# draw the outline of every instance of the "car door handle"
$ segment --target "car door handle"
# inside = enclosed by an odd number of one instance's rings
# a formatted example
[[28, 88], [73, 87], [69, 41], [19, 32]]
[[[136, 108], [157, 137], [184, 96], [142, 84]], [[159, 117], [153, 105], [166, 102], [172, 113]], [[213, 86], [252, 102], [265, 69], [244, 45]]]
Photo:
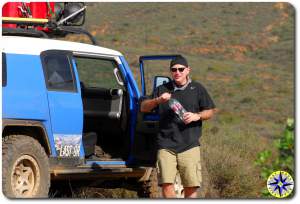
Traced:
[[121, 89], [110, 89], [110, 94], [113, 98], [113, 96], [121, 97], [123, 94], [123, 90]]

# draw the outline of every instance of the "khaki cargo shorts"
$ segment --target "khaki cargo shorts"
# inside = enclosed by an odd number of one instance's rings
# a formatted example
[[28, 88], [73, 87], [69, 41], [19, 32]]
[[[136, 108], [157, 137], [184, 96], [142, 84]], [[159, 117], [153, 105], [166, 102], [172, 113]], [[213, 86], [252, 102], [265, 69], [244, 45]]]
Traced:
[[165, 149], [160, 149], [157, 156], [158, 178], [160, 185], [164, 183], [174, 183], [177, 172], [178, 171], [180, 175], [182, 184], [185, 187], [200, 187], [202, 180], [201, 172], [200, 153], [200, 147], [198, 146], [177, 154], [169, 150]]

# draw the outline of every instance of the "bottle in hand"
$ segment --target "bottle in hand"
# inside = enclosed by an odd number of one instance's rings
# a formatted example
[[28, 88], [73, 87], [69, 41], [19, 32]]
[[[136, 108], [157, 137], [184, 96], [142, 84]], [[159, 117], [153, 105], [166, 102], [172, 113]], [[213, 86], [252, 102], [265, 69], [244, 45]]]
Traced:
[[169, 101], [169, 107], [178, 115], [181, 120], [182, 122], [183, 120], [183, 114], [187, 112], [184, 108], [179, 101], [173, 98], [172, 97]]

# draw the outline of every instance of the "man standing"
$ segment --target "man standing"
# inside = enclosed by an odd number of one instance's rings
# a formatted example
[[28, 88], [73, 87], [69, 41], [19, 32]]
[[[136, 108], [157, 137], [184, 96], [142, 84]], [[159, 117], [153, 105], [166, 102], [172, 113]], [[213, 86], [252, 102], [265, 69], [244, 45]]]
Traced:
[[[141, 112], [149, 112], [156, 107], [159, 106], [160, 119], [159, 124], [160, 129], [157, 140], [158, 148], [157, 162], [158, 166], [160, 184], [162, 185], [163, 196], [167, 198], [175, 198], [174, 182], [178, 169], [184, 189], [184, 194], [185, 198], [197, 198], [197, 188], [200, 187], [201, 179], [200, 149], [199, 138], [201, 134], [202, 121], [212, 117], [215, 110], [215, 106], [211, 98], [204, 87], [199, 83], [190, 80], [189, 75], [191, 69], [188, 65], [187, 61], [183, 56], [178, 56], [171, 61], [170, 65], [170, 69], [173, 80], [160, 86], [154, 91], [152, 99], [146, 99], [141, 102]], [[170, 107], [168, 101], [172, 98], [177, 99], [186, 110], [183, 116], [182, 121]]]

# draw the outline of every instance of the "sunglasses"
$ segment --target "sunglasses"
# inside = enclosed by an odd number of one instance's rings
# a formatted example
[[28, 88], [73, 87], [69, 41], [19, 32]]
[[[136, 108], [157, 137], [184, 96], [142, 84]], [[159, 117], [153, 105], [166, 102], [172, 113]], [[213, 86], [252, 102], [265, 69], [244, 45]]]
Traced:
[[186, 67], [180, 67], [178, 68], [172, 68], [170, 69], [172, 73], [173, 72], [177, 72], [178, 69], [179, 72], [183, 72], [185, 68]]

